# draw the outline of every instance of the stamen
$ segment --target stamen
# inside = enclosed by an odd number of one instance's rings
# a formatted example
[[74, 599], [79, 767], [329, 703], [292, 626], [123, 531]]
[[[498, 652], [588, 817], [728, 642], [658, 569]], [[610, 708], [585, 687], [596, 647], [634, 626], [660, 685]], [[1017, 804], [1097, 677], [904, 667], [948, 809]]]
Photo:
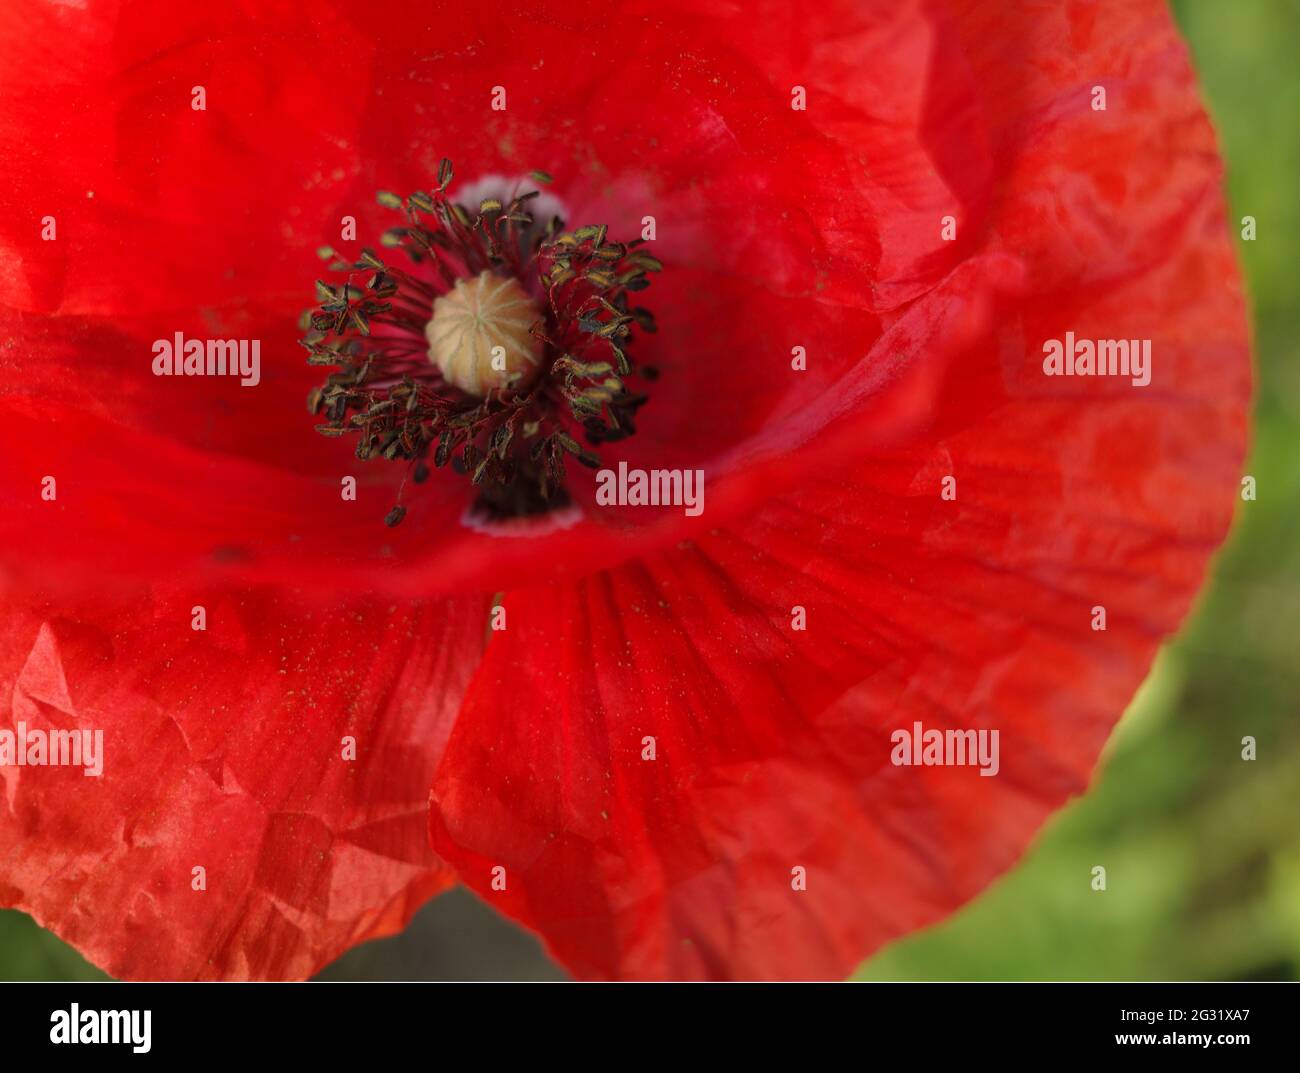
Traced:
[[[424, 459], [465, 474], [482, 490], [478, 509], [488, 515], [519, 517], [564, 504], [565, 456], [595, 468], [600, 459], [579, 440], [594, 446], [634, 433], [634, 413], [648, 398], [626, 386], [636, 372], [629, 350], [633, 327], [654, 331], [650, 311], [629, 305], [629, 295], [650, 285], [646, 273], [660, 270], [660, 263], [633, 243], [610, 242], [603, 224], [564, 232], [558, 215], [539, 226], [526, 209], [539, 192], [484, 198], [472, 208], [447, 197], [453, 166], [445, 159], [439, 167], [437, 190], [403, 198], [381, 193], [379, 203], [404, 211], [405, 223], [383, 235], [384, 245], [405, 251], [410, 267], [392, 266], [368, 249], [351, 265], [328, 248], [321, 252], [346, 279], [335, 285], [317, 282], [321, 304], [306, 317], [308, 363], [338, 367], [308, 399], [310, 412], [325, 417], [318, 431], [327, 436], [357, 435], [356, 457], [401, 460], [414, 467], [416, 484], [428, 474]], [[386, 519], [396, 525], [407, 511], [399, 504]]]

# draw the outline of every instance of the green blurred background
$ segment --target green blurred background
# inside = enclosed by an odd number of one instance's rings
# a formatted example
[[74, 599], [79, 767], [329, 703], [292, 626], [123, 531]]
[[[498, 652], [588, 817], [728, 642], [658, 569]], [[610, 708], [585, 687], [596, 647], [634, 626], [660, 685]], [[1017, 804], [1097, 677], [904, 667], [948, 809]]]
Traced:
[[[1259, 237], [1240, 246], [1255, 312], [1258, 381], [1253, 452], [1246, 471], [1258, 481], [1258, 499], [1241, 505], [1232, 538], [1215, 562], [1211, 583], [1185, 629], [1165, 650], [1112, 740], [1092, 791], [1055, 818], [1016, 870], [947, 922], [888, 947], [861, 968], [857, 978], [871, 980], [988, 979], [1300, 979], [1300, 644], [1300, 319], [1296, 264], [1300, 184], [1300, 0], [1178, 0], [1173, 7], [1188, 39], [1228, 159], [1231, 217], [1255, 216]], [[535, 942], [461, 890], [432, 901], [403, 935], [354, 949], [322, 974], [327, 979], [561, 979]], [[0, 979], [103, 979], [69, 947], [16, 911], [0, 911]], [[1108, 891], [1091, 891], [1090, 869], [1106, 866]], [[1258, 759], [1242, 761], [1240, 741], [1249, 734], [1258, 741]]]

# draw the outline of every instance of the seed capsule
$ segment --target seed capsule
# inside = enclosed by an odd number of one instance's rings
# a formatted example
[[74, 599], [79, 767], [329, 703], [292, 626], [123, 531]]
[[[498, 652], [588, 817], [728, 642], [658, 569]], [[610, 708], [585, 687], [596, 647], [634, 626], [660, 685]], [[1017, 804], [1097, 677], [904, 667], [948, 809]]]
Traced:
[[495, 388], [525, 386], [539, 367], [542, 355], [542, 341], [529, 333], [531, 328], [540, 318], [539, 307], [517, 280], [485, 270], [475, 278], [458, 280], [452, 290], [434, 300], [433, 315], [425, 328], [429, 358], [448, 382], [471, 395], [482, 398]]

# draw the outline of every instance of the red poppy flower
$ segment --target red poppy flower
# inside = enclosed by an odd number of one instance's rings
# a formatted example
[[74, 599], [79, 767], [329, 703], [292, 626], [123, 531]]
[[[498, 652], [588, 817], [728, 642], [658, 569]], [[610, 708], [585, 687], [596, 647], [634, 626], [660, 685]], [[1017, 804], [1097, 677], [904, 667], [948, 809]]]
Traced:
[[[1184, 49], [1161, 2], [935, 3], [446, 5], [316, 3], [290, 15], [254, 5], [9, 5], [0, 16], [0, 275], [4, 612], [0, 664], [10, 731], [103, 730], [102, 775], [53, 766], [1, 766], [0, 902], [26, 910], [116, 976], [305, 977], [353, 943], [400, 928], [423, 899], [458, 880], [540, 936], [579, 977], [841, 977], [886, 940], [944, 916], [1012, 864], [1051, 811], [1084, 788], [1106, 735], [1191, 600], [1232, 516], [1249, 392], [1247, 329], [1220, 189], [1221, 166]], [[604, 504], [588, 461], [610, 470], [704, 472], [704, 509]], [[890, 762], [897, 731], [998, 730], [998, 769]], [[258, 340], [258, 377], [154, 375], [156, 341]], [[1045, 344], [1132, 339], [1133, 375], [1045, 375]], [[296, 320], [319, 277], [318, 305], [304, 332]]]

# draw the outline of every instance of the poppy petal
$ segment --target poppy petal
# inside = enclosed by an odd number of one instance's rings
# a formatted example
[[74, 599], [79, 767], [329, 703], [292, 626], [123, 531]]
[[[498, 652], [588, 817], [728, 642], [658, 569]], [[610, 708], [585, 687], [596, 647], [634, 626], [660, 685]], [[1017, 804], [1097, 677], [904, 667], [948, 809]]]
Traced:
[[[491, 641], [432, 785], [433, 846], [485, 899], [542, 934], [553, 954], [583, 978], [841, 977], [885, 941], [943, 917], [1012, 864], [1050, 813], [1085, 786], [1107, 734], [1148, 670], [1160, 640], [1178, 626], [1230, 521], [1245, 447], [1250, 374], [1244, 307], [1211, 157], [1175, 225], [1162, 222], [1159, 248], [1112, 261], [1102, 279], [1069, 294], [1059, 279], [1045, 280], [1047, 302], [1010, 308], [952, 364], [928, 429], [808, 475], [809, 487], [776, 497], [748, 519], [571, 585], [510, 592], [503, 598], [510, 628]], [[1152, 382], [1043, 376], [1042, 341], [1068, 329], [1085, 338], [1150, 339]], [[895, 734], [922, 729], [999, 731], [1000, 770], [986, 779], [972, 766], [904, 766], [891, 762]], [[797, 607], [808, 615], [805, 632], [792, 628]]]
[[[75, 766], [0, 766], [6, 820], [0, 827], [0, 903], [24, 910], [114, 976], [132, 979], [289, 978], [309, 976], [354, 943], [400, 930], [423, 901], [446, 887], [452, 879], [428, 849], [425, 826], [428, 781], [481, 647], [488, 603], [480, 598], [405, 606], [363, 601], [323, 604], [301, 593], [230, 589], [133, 591], [91, 600], [21, 594], [10, 587], [3, 604], [0, 687], [11, 702], [0, 725], [0, 749], [59, 731], [102, 732], [98, 778]], [[206, 629], [192, 628], [201, 605]]]
[[[52, 8], [11, 39], [58, 37], [60, 55], [17, 50], [8, 68], [16, 102], [3, 132], [21, 163], [2, 299], [26, 314], [4, 325], [20, 341], [11, 387], [33, 420], [0, 432], [31, 465], [13, 480], [19, 504], [44, 474], [72, 475], [107, 501], [140, 498], [130, 479], [139, 449], [208, 451], [202, 480], [153, 481], [149, 497], [160, 514], [204, 520], [213, 540], [154, 540], [122, 510], [61, 517], [65, 539], [30, 541], [29, 560], [59, 551], [66, 569], [85, 564], [73, 548], [97, 548], [93, 568], [136, 572], [143, 563], [206, 567], [215, 548], [250, 579], [318, 575], [343, 545], [360, 561], [344, 578], [356, 587], [432, 591], [487, 581], [481, 536], [460, 525], [473, 492], [444, 472], [409, 494], [414, 507], [398, 532], [350, 525], [363, 511], [338, 509], [337, 479], [356, 468], [379, 502], [367, 517], [382, 518], [406, 475], [400, 467], [353, 466], [348, 445], [321, 441], [301, 408], [311, 378], [289, 330], [343, 214], [355, 215], [362, 242], [388, 225], [372, 202], [375, 189], [426, 186], [443, 152], [456, 156], [461, 183], [480, 173], [553, 169], [556, 191], [580, 220], [600, 219], [633, 238], [647, 212], [662, 222], [655, 248], [670, 267], [646, 299], [660, 313], [661, 331], [640, 341], [643, 360], [663, 369], [637, 436], [607, 450], [607, 462], [708, 465], [717, 509], [743, 508], [773, 484], [754, 464], [778, 465], [792, 441], [814, 441], [827, 420], [881, 437], [922, 403], [956, 337], [941, 310], [963, 300], [981, 316], [985, 297], [1005, 286], [1012, 258], [972, 258], [956, 286], [943, 278], [961, 253], [923, 221], [955, 197], [975, 219], [987, 198], [988, 177], [967, 166], [960, 182], [930, 166], [938, 144], [948, 157], [988, 157], [973, 123], [925, 131], [925, 99], [893, 72], [928, 55], [934, 28], [920, 7], [866, 13], [851, 5], [806, 21], [775, 7], [746, 35], [741, 17], [595, 5], [551, 15], [475, 5], [431, 22], [321, 5], [300, 18], [197, 11], [160, 21], [148, 4], [79, 22]], [[609, 533], [647, 526], [634, 545], [671, 543], [680, 534], [672, 519], [592, 509], [588, 474], [569, 478], [584, 515], [559, 541], [543, 531], [497, 544], [507, 579], [614, 563], [634, 549]], [[264, 381], [252, 390], [148, 376], [150, 342], [176, 332], [261, 338]], [[812, 59], [805, 80], [824, 101], [845, 90], [847, 53], [829, 44], [833, 24], [869, 62], [853, 76], [888, 105], [889, 122], [876, 123], [855, 99], [803, 113], [790, 108], [789, 60], [760, 63], [755, 47], [777, 31]], [[656, 29], [621, 46], [616, 93], [589, 64], [563, 62], [577, 33], [595, 39], [645, 17]], [[73, 380], [91, 416], [34, 420], [45, 400], [66, 395]], [[43, 242], [31, 206], [48, 201], [70, 208], [57, 242]], [[112, 462], [88, 468], [60, 439], [75, 425]], [[247, 460], [286, 471], [277, 506]], [[499, 113], [488, 109], [489, 74], [508, 88], [515, 105]], [[788, 368], [793, 343], [815, 355], [806, 376]], [[345, 68], [305, 60], [318, 48], [350, 55]], [[207, 84], [210, 111], [189, 109], [193, 81]], [[935, 313], [895, 310], [932, 291]], [[907, 339], [913, 356], [903, 370], [893, 355]], [[900, 377], [912, 388], [874, 399]], [[48, 520], [25, 510], [24, 525]]]
[[[601, 978], [839, 978], [885, 941], [943, 917], [1014, 862], [1045, 819], [1071, 795], [1082, 791], [1113, 723], [1146, 673], [1160, 638], [1176, 627], [1227, 524], [1241, 441], [1230, 416], [1208, 404], [1194, 413], [1218, 424], [1225, 437], [1207, 448], [1190, 430], [1152, 429], [1150, 410], [1096, 417], [1066, 410], [1011, 414], [926, 456], [881, 457], [871, 479], [813, 491], [767, 507], [749, 524], [568, 586], [506, 594], [507, 631], [493, 637], [434, 780], [431, 825], [435, 849], [491, 904], [540, 932], [554, 955], [579, 976]], [[918, 723], [931, 730], [998, 730], [1001, 767], [988, 779], [972, 768], [891, 766], [892, 734]], [[1125, 459], [1100, 450], [1085, 464], [1027, 466], [1020, 437], [1049, 431], [1068, 455], [1085, 458], [1107, 432], [1129, 435], [1140, 455], [1161, 451], [1158, 466], [1120, 477]], [[961, 472], [961, 506], [939, 500], [939, 473]], [[1099, 604], [1110, 614], [1104, 633], [1091, 628]], [[792, 630], [792, 611], [806, 609], [807, 631]], [[791, 890], [794, 868], [805, 869], [806, 891]], [[1162, 452], [1187, 447], [1184, 463]]]

